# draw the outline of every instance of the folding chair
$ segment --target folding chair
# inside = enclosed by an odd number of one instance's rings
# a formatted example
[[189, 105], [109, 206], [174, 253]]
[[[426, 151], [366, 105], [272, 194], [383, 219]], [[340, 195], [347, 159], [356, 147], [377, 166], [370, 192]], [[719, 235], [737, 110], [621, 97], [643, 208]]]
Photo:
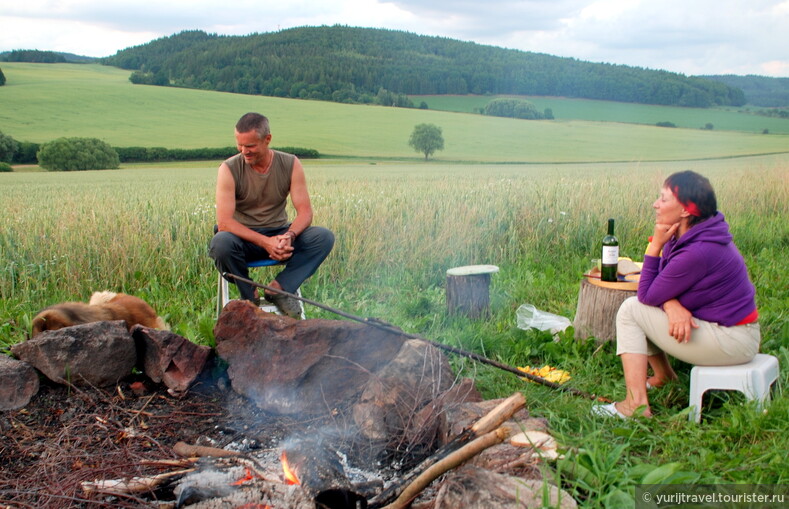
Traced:
[[[220, 272], [218, 282], [217, 309], [217, 317], [230, 300], [229, 293], [229, 285], [227, 281]], [[275, 260], [269, 259], [250, 261], [246, 264], [249, 269], [280, 265], [282, 263]], [[273, 313], [282, 314], [274, 304], [267, 302], [261, 295], [261, 300], [260, 309]], [[300, 319], [306, 319], [303, 302], [298, 300], [301, 312]], [[294, 293], [296, 296], [301, 297], [300, 287]]]

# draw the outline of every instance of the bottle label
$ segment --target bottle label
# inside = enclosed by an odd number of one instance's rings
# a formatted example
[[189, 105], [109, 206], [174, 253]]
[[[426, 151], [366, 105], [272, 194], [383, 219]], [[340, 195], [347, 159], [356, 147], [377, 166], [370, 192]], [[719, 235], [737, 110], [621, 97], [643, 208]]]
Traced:
[[619, 246], [603, 246], [602, 251], [602, 265], [615, 265], [618, 263], [619, 251]]

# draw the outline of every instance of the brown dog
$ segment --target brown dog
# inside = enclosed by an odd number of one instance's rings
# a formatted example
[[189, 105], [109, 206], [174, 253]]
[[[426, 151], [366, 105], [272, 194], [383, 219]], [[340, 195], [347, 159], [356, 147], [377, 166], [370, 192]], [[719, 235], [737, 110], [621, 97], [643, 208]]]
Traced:
[[88, 304], [81, 302], [66, 302], [50, 306], [39, 312], [33, 320], [31, 338], [46, 330], [56, 330], [70, 326], [100, 321], [124, 320], [130, 329], [136, 324], [159, 329], [167, 329], [167, 325], [144, 300], [130, 295], [104, 291], [106, 292], [94, 292]]

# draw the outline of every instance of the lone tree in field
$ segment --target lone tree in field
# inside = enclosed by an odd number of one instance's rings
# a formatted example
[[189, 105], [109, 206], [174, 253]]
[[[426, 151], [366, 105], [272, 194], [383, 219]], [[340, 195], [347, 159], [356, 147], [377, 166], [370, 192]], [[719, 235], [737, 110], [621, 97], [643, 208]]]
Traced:
[[411, 135], [409, 141], [409, 145], [416, 151], [425, 154], [425, 160], [437, 150], [443, 150], [444, 146], [444, 141], [441, 128], [432, 124], [420, 124], [415, 126], [414, 130]]
[[71, 171], [105, 169], [117, 169], [120, 165], [119, 157], [117, 153], [110, 145], [96, 138], [60, 138], [44, 144], [37, 153], [37, 158], [40, 166], [51, 171]]

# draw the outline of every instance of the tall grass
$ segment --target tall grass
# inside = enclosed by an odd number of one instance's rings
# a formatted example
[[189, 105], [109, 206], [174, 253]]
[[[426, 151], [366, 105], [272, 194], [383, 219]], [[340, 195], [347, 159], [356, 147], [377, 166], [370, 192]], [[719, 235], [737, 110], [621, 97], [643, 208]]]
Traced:
[[[783, 366], [789, 365], [788, 269], [785, 255], [789, 246], [789, 160], [787, 156], [698, 162], [585, 165], [412, 164], [352, 161], [309, 161], [305, 163], [317, 223], [331, 228], [337, 235], [336, 248], [318, 272], [303, 286], [304, 296], [351, 313], [384, 319], [411, 332], [486, 355], [513, 365], [555, 364], [572, 373], [572, 385], [586, 391], [622, 398], [621, 368], [610, 343], [598, 348], [594, 341], [574, 341], [570, 329], [557, 342], [547, 333], [516, 328], [515, 312], [522, 303], [573, 318], [581, 275], [597, 255], [607, 217], [615, 217], [622, 254], [640, 261], [653, 223], [651, 206], [666, 175], [688, 167], [709, 176], [757, 287], [765, 351], [778, 355]], [[113, 171], [54, 173], [35, 172], [0, 174], [0, 197], [5, 212], [0, 221], [0, 350], [25, 339], [33, 315], [44, 306], [66, 300], [86, 300], [94, 290], [123, 291], [144, 297], [170, 324], [175, 332], [197, 342], [212, 345], [215, 313], [216, 272], [206, 252], [214, 220], [214, 185], [217, 163], [132, 166]], [[653, 404], [658, 417], [649, 422], [600, 422], [588, 418], [589, 403], [455, 357], [452, 362], [460, 374], [473, 377], [487, 398], [523, 390], [533, 415], [545, 417], [567, 449], [568, 460], [554, 471], [584, 504], [601, 507], [632, 494], [633, 486], [662, 465], [667, 475], [695, 482], [781, 483], [789, 481], [789, 473], [781, 455], [789, 445], [786, 432], [789, 401], [780, 387], [767, 415], [736, 399], [718, 400], [705, 410], [702, 428], [686, 422], [688, 367], [679, 363], [680, 383], [657, 392]], [[501, 270], [492, 277], [491, 317], [483, 321], [446, 314], [444, 287], [447, 268], [470, 264], [496, 264]], [[309, 317], [337, 318], [328, 312], [308, 308]], [[788, 382], [785, 368], [779, 385]]]
[[[405, 292], [441, 287], [448, 267], [491, 262], [503, 269], [494, 279], [494, 291], [501, 291], [510, 309], [527, 298], [569, 316], [573, 314], [578, 277], [597, 255], [597, 245], [608, 216], [616, 219], [622, 254], [640, 260], [651, 226], [651, 202], [666, 175], [687, 165], [648, 164], [634, 165], [468, 165], [348, 164], [309, 162], [307, 168], [317, 223], [328, 226], [338, 234], [335, 251], [314, 280], [330, 300], [335, 291], [382, 294], [394, 298]], [[138, 292], [160, 285], [162, 294], [150, 294], [181, 321], [189, 322], [186, 303], [211, 300], [213, 288], [212, 266], [205, 253], [213, 221], [214, 163], [202, 165], [133, 166], [123, 170], [57, 174], [34, 172], [2, 175], [0, 191], [6, 213], [0, 222], [3, 276], [0, 293], [5, 302], [29, 305], [26, 314], [57, 300], [84, 298], [92, 291], [106, 287]], [[760, 289], [760, 298], [785, 300], [782, 252], [788, 241], [785, 158], [753, 158], [744, 169], [739, 160], [693, 164], [710, 177]]]

